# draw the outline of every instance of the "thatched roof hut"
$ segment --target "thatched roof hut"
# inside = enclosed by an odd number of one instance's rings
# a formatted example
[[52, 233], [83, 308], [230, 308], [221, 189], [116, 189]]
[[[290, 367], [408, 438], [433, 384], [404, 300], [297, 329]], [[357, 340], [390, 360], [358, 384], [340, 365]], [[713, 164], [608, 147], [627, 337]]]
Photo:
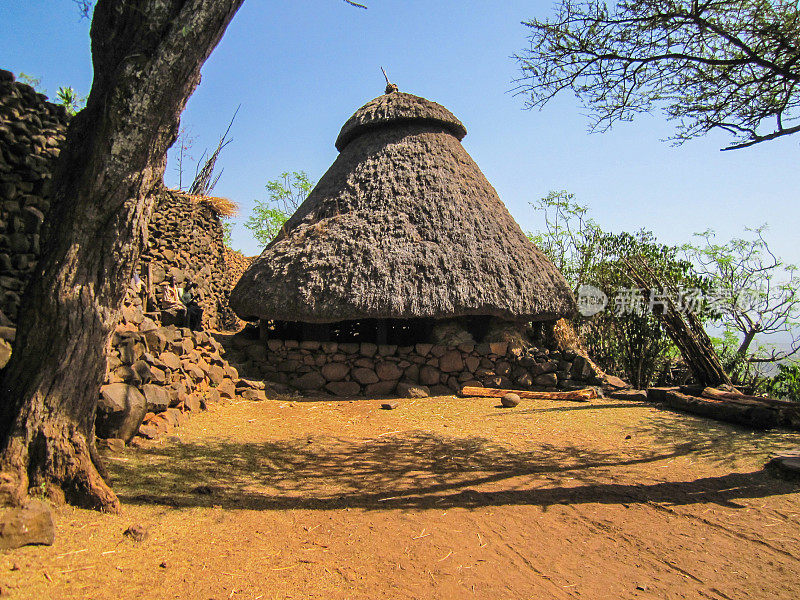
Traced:
[[393, 91], [368, 102], [345, 123], [335, 143], [340, 155], [278, 235], [243, 275], [229, 297], [231, 306], [242, 318], [314, 323], [364, 319], [444, 319], [465, 316], [492, 316], [507, 320], [553, 320], [572, 313], [575, 305], [567, 282], [544, 254], [529, 241], [478, 167], [459, 142], [467, 134], [464, 125], [445, 107], [415, 95]]

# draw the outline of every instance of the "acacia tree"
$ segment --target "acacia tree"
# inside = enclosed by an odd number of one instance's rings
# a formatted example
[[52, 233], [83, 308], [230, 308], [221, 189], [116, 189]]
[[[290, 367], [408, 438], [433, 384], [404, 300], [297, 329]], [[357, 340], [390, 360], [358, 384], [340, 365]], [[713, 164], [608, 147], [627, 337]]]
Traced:
[[[651, 231], [640, 230], [634, 234], [605, 232], [590, 216], [588, 208], [575, 201], [574, 195], [564, 191], [551, 191], [547, 197], [531, 204], [543, 217], [543, 228], [529, 236], [559, 268], [578, 296], [584, 284], [604, 293], [607, 304], [591, 314], [574, 316], [573, 325], [580, 334], [593, 358], [605, 370], [623, 377], [639, 388], [647, 387], [672, 359], [676, 351], [666, 328], [656, 313], [663, 303], [663, 299], [651, 298], [630, 277], [630, 261], [644, 263], [665, 284], [678, 289], [703, 289], [707, 283], [692, 271], [692, 265], [679, 257], [680, 248], [658, 243]], [[676, 301], [684, 301], [676, 295]]]
[[523, 73], [517, 80], [516, 92], [527, 96], [526, 108], [542, 107], [561, 91], [571, 89], [591, 112], [593, 130], [606, 130], [616, 121], [633, 119], [634, 115], [662, 107], [668, 119], [678, 121], [674, 142], [680, 143], [718, 128], [732, 134], [733, 140], [726, 150], [744, 147], [799, 132], [798, 113], [800, 106], [800, 12], [794, 0], [625, 0], [612, 8], [603, 0], [578, 1], [562, 0], [552, 20], [522, 22], [531, 29], [529, 48], [515, 56]]
[[94, 420], [98, 394], [105, 368], [104, 353], [127, 285], [137, 261], [153, 205], [151, 193], [161, 184], [167, 149], [175, 141], [184, 104], [200, 81], [200, 69], [244, 0], [100, 0], [95, 4], [90, 32], [95, 79], [85, 108], [72, 119], [53, 178], [54, 202], [49, 219], [51, 230], [22, 306], [14, 351], [2, 377], [0, 412], [0, 492], [4, 501], [21, 501], [31, 486], [44, 487], [51, 499], [107, 510], [118, 509], [118, 499], [100, 475], [101, 468], [94, 445]]
[[315, 182], [310, 179], [305, 171], [283, 172], [278, 179], [268, 181], [265, 186], [269, 196], [266, 200], [256, 199], [250, 216], [244, 226], [252, 231], [257, 241], [264, 246], [270, 243], [278, 234], [285, 223], [307, 197], [314, 187]]
[[[721, 244], [716, 242], [714, 232], [710, 230], [696, 235], [700, 243], [684, 246], [685, 251], [700, 273], [712, 281], [715, 294], [714, 308], [717, 318], [727, 330], [739, 334], [738, 342], [730, 357], [730, 367], [740, 380], [752, 379], [751, 367], [763, 363], [780, 363], [800, 353], [800, 334], [796, 331], [800, 325], [800, 277], [796, 266], [786, 264], [772, 252], [764, 236], [766, 225], [753, 229], [746, 229], [751, 235], [751, 239], [735, 238]], [[752, 349], [757, 335], [766, 338], [777, 335], [791, 336], [791, 341], [785, 349]]]

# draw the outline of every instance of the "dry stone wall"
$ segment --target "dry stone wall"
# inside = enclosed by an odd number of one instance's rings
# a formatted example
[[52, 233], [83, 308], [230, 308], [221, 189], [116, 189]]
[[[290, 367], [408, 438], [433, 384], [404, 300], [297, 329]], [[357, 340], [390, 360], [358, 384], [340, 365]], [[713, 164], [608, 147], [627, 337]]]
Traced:
[[46, 97], [27, 85], [15, 82], [12, 73], [0, 69], [0, 310], [5, 318], [0, 318], [7, 326], [16, 322], [23, 290], [39, 256], [42, 226], [50, 205], [51, 185], [53, 165], [60, 152], [59, 148], [64, 139], [68, 118], [64, 108], [48, 102]]
[[[265, 383], [241, 378], [237, 369], [227, 361], [225, 348], [216, 336], [221, 335], [161, 323], [141, 312], [141, 298], [129, 293], [106, 355], [107, 365], [105, 381], [100, 391], [96, 420], [96, 433], [99, 438], [118, 440], [124, 443], [143, 438], [154, 439], [169, 433], [184, 423], [191, 413], [205, 409], [210, 404], [239, 397], [255, 400], [266, 400]], [[289, 389], [279, 387], [270, 389], [270, 393], [281, 393]]]
[[439, 346], [427, 343], [412, 346], [378, 345], [371, 343], [347, 343], [281, 340], [257, 341], [242, 337], [236, 341], [247, 373], [256, 373], [266, 380], [289, 385], [307, 392], [324, 392], [339, 396], [360, 396], [403, 395], [409, 386], [423, 386], [432, 394], [452, 394], [466, 385], [533, 390], [571, 390], [601, 383], [599, 374], [586, 358], [572, 351], [515, 345], [506, 342], [475, 344], [462, 344], [456, 347]]
[[201, 293], [199, 303], [204, 310], [203, 322], [206, 327], [223, 329], [236, 318], [228, 306], [228, 300], [231, 284], [226, 267], [222, 225], [219, 217], [210, 205], [179, 192], [164, 189], [158, 194], [149, 227], [149, 236], [140, 260], [140, 271], [146, 284], [152, 285], [157, 295], [159, 285], [174, 277], [179, 286], [190, 280], [198, 284]]
[[[64, 140], [69, 118], [63, 107], [48, 102], [46, 97], [27, 85], [15, 82], [12, 72], [0, 70], [0, 312], [0, 327], [15, 325], [23, 291], [39, 257], [42, 231], [51, 202], [52, 171]], [[228, 297], [231, 286], [225, 263], [222, 225], [219, 217], [212, 206], [181, 193], [163, 189], [157, 195], [146, 244], [142, 249], [140, 272], [153, 275], [144, 282], [154, 288], [172, 275], [180, 284], [189, 279], [199, 284], [205, 327], [220, 328], [236, 323], [235, 316], [228, 307]]]

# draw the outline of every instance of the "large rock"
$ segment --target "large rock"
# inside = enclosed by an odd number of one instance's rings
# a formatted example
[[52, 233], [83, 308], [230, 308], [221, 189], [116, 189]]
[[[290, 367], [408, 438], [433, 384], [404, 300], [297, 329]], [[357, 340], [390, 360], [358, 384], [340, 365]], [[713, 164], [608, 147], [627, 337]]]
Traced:
[[536, 377], [534, 380], [535, 385], [539, 386], [548, 387], [553, 387], [557, 385], [558, 379], [555, 373], [546, 373]]
[[136, 378], [140, 383], [145, 384], [149, 383], [153, 377], [148, 363], [143, 360], [136, 360], [131, 366], [131, 370], [136, 374]]
[[533, 385], [533, 379], [529, 372], [523, 372], [516, 380], [517, 384], [525, 388], [529, 387]]
[[222, 397], [232, 399], [236, 396], [236, 387], [234, 382], [230, 379], [225, 378], [216, 388]]
[[301, 390], [312, 391], [320, 390], [326, 383], [326, 378], [318, 372], [313, 371], [303, 375], [292, 382], [294, 386]]
[[505, 356], [508, 350], [508, 342], [493, 342], [489, 344], [489, 348], [491, 353], [499, 356]]
[[0, 509], [0, 550], [6, 550], [21, 547], [27, 545], [53, 545], [55, 538], [55, 525], [51, 510], [45, 503], [39, 500], [30, 500], [22, 508], [6, 508]]
[[241, 393], [241, 397], [247, 400], [256, 401], [263, 401], [267, 399], [264, 391], [252, 388], [245, 388]]
[[143, 386], [142, 390], [146, 399], [147, 411], [157, 413], [162, 412], [169, 408], [171, 400], [168, 392], [164, 387], [153, 384], [147, 384]]
[[365, 385], [364, 395], [368, 397], [380, 397], [389, 395], [394, 392], [396, 385], [396, 381], [380, 381], [366, 386]]
[[421, 367], [419, 374], [419, 379], [420, 383], [427, 386], [436, 385], [440, 382], [440, 371], [437, 369], [428, 365], [425, 365]]
[[452, 350], [442, 355], [439, 360], [439, 369], [443, 372], [449, 373], [462, 371], [464, 368], [464, 362], [460, 351]]
[[116, 438], [123, 439], [126, 443], [130, 441], [137, 431], [147, 411], [146, 399], [138, 389], [125, 383], [113, 383], [101, 387], [97, 410], [96, 429], [97, 436], [103, 438]]
[[396, 387], [396, 392], [398, 396], [409, 398], [424, 398], [430, 396], [430, 389], [426, 386], [419, 384], [404, 382], [399, 382]]
[[352, 374], [353, 379], [354, 379], [360, 383], [366, 385], [370, 384], [377, 383], [379, 380], [378, 376], [374, 370], [368, 368], [361, 367], [353, 369]]
[[147, 331], [144, 335], [151, 353], [160, 353], [164, 351], [167, 345], [167, 335], [162, 331], [157, 329], [155, 330]]
[[163, 362], [165, 366], [172, 370], [178, 370], [181, 368], [181, 364], [180, 359], [178, 355], [172, 352], [163, 352], [159, 354], [159, 359]]
[[209, 380], [213, 385], [217, 386], [224, 380], [226, 376], [226, 372], [224, 368], [218, 365], [212, 365], [207, 371]]
[[394, 362], [381, 362], [376, 365], [375, 371], [381, 381], [388, 382], [399, 380], [403, 372]]
[[323, 366], [321, 370], [322, 375], [330, 382], [339, 381], [343, 380], [348, 374], [350, 370], [346, 363], [328, 363]]
[[474, 373], [478, 367], [480, 363], [480, 359], [473, 356], [469, 356], [464, 360], [466, 368], [469, 372]]
[[362, 356], [368, 357], [372, 357], [376, 354], [378, 349], [377, 345], [373, 343], [365, 342], [360, 345], [360, 352]]
[[535, 364], [531, 369], [531, 373], [535, 376], [539, 376], [545, 374], [553, 373], [558, 370], [558, 363], [555, 361], [546, 361]]

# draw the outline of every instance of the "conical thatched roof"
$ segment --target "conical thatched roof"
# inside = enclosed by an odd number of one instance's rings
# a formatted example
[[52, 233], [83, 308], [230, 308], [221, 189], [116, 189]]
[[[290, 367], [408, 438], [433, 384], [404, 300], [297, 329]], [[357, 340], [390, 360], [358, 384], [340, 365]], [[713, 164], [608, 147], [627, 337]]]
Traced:
[[321, 323], [370, 318], [446, 318], [470, 315], [489, 315], [507, 319], [545, 320], [572, 314], [575, 304], [567, 282], [547, 258], [524, 235], [474, 161], [459, 143], [467, 130], [445, 107], [420, 97], [395, 91], [376, 98], [357, 111], [345, 124], [336, 142], [340, 155], [286, 225], [283, 232], [271, 242], [241, 278], [231, 294], [230, 305], [244, 320], [257, 318]]

